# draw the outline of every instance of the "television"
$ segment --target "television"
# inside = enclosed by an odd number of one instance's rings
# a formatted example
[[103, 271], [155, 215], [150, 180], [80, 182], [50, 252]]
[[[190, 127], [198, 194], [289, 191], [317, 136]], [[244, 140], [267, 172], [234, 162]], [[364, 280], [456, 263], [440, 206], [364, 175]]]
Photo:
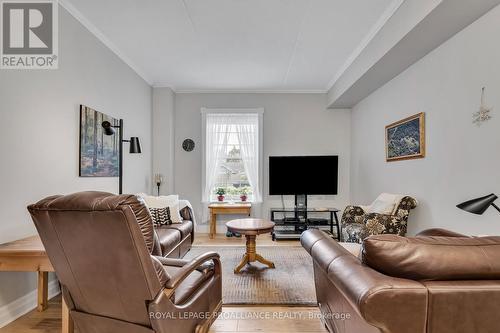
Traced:
[[275, 156], [269, 158], [269, 195], [334, 195], [338, 194], [338, 156]]

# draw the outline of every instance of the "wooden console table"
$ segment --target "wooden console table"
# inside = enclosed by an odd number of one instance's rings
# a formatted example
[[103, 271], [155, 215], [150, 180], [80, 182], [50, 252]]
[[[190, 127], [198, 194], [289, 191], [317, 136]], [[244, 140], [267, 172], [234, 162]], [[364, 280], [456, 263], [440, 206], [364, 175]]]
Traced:
[[216, 231], [216, 221], [217, 215], [236, 215], [243, 214], [241, 215], [251, 216], [251, 203], [236, 203], [232, 204], [228, 203], [213, 203], [208, 206], [210, 213], [210, 225], [209, 238], [212, 239], [215, 237]]
[[[37, 311], [43, 311], [47, 308], [48, 302], [48, 272], [54, 272], [54, 269], [47, 255], [39, 236], [30, 237], [3, 244], [0, 244], [0, 271], [23, 272], [38, 272], [38, 302]], [[72, 333], [74, 329], [72, 320], [70, 318], [68, 309], [63, 298], [62, 303], [62, 333]]]

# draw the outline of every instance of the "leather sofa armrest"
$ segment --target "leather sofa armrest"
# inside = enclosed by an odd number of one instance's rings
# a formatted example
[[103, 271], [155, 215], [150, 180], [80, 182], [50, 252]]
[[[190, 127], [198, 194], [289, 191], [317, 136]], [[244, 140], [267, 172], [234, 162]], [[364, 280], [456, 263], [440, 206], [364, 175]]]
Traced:
[[300, 241], [301, 241], [301, 244], [306, 251], [310, 254], [311, 254], [312, 247], [313, 247], [315, 243], [322, 239], [326, 238], [326, 235], [321, 231], [317, 229], [310, 229], [302, 233]]
[[352, 254], [336, 241], [320, 230], [312, 229], [302, 233], [301, 242], [304, 248], [311, 254], [313, 261], [327, 273], [331, 281], [339, 284], [338, 286], [349, 299], [356, 305], [361, 305], [364, 298], [374, 292], [386, 289], [414, 289], [425, 290], [426, 288], [419, 282], [411, 280], [396, 278], [385, 275], [363, 264], [360, 259]]
[[191, 243], [195, 242], [194, 241], [196, 225], [197, 225], [195, 215], [191, 205], [187, 200], [188, 205], [181, 209], [180, 212], [181, 217], [185, 220], [192, 221], [193, 225], [193, 228], [191, 232]]
[[470, 237], [465, 235], [448, 230], [440, 228], [430, 228], [432, 229], [427, 229], [420, 232], [415, 236], [420, 237], [426, 237], [430, 236], [439, 237]]
[[[335, 286], [340, 289], [346, 298], [362, 312], [368, 309], [371, 303], [376, 299], [381, 300], [384, 293], [388, 293], [399, 292], [403, 293], [407, 291], [411, 293], [415, 292], [425, 297], [427, 292], [424, 285], [420, 282], [406, 279], [397, 278], [385, 275], [365, 265], [356, 257], [350, 253], [337, 258], [329, 265], [327, 271], [328, 277]], [[394, 300], [388, 298], [387, 306]]]
[[[191, 261], [190, 260], [174, 258], [169, 258], [160, 256], [156, 256], [156, 257], [162, 264], [162, 265], [178, 267], [183, 267], [191, 263]], [[206, 261], [195, 269], [201, 272], [213, 269], [214, 267], [214, 263], [210, 261]]]
[[214, 264], [215, 275], [221, 275], [221, 266], [220, 257], [218, 253], [212, 252], [208, 252], [197, 257], [184, 266], [178, 271], [176, 275], [171, 276], [171, 278], [167, 282], [165, 286], [167, 288], [167, 292], [170, 293], [174, 291], [189, 275], [189, 274], [198, 269], [201, 265], [210, 260], [212, 260]]
[[367, 322], [385, 332], [395, 332], [400, 331], [401, 327], [405, 327], [405, 333], [425, 332], [427, 303], [427, 290], [425, 286], [416, 281], [387, 276], [365, 265], [357, 258], [335, 241], [319, 230], [308, 230], [302, 234], [301, 240], [303, 247], [312, 255], [315, 266], [324, 271], [332, 285], [328, 286], [318, 286], [322, 288], [335, 288], [339, 290], [353, 307]]
[[181, 217], [185, 220], [194, 221], [194, 213], [192, 209], [188, 206], [182, 208], [179, 213], [180, 213]]
[[158, 256], [155, 257], [162, 263], [162, 265], [178, 267], [182, 267], [190, 263], [190, 261], [185, 259], [171, 258], [169, 258]]
[[327, 271], [328, 277], [332, 283], [369, 324], [377, 327], [385, 332], [396, 332], [401, 331], [401, 327], [405, 327], [405, 333], [424, 332], [426, 325], [428, 297], [427, 288], [419, 282], [411, 280], [396, 278], [385, 275], [361, 263], [359, 259], [350, 254], [339, 257], [330, 264]]

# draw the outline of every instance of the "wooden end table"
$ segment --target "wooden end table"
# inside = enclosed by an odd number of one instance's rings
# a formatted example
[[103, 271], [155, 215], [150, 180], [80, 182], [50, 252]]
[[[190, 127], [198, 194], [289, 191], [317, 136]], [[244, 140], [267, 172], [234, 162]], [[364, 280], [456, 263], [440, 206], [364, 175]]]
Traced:
[[256, 239], [257, 235], [273, 232], [275, 223], [267, 220], [250, 218], [246, 219], [239, 219], [230, 221], [225, 224], [230, 232], [237, 232], [246, 236], [246, 252], [240, 264], [234, 269], [234, 273], [239, 273], [243, 267], [249, 263], [257, 261], [271, 268], [275, 268], [274, 263], [265, 259], [260, 255], [256, 253]]
[[213, 203], [208, 206], [210, 213], [210, 225], [209, 238], [212, 239], [215, 237], [216, 231], [216, 221], [217, 215], [223, 215], [221, 214], [232, 215], [237, 215], [239, 214], [249, 216], [251, 215], [251, 203], [236, 203], [232, 204], [228, 203]]
[[[0, 271], [25, 272], [38, 272], [38, 311], [43, 311], [47, 308], [48, 300], [48, 272], [54, 272], [54, 269], [47, 255], [44, 247], [38, 235], [3, 244], [0, 244]], [[71, 333], [74, 329], [72, 320], [71, 320], [68, 308], [63, 297], [62, 302], [62, 333]]]

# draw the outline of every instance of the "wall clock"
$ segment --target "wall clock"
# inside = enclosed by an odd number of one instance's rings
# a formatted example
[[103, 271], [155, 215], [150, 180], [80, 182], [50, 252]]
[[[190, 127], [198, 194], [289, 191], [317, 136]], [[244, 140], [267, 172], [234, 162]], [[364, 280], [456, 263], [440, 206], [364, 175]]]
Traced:
[[195, 146], [195, 142], [191, 139], [185, 139], [182, 144], [182, 148], [187, 152], [190, 152], [194, 150]]

